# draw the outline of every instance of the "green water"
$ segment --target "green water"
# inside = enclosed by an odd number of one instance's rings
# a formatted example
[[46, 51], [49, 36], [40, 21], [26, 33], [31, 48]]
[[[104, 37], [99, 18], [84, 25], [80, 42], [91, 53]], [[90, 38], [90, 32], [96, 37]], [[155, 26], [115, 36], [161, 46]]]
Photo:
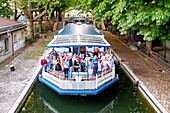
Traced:
[[39, 82], [36, 83], [30, 95], [20, 113], [156, 113], [153, 109], [147, 102], [137, 89], [131, 82], [124, 73], [120, 72], [119, 71], [119, 75], [120, 81], [105, 90], [96, 96], [63, 96], [59, 95], [52, 90], [41, 83]]

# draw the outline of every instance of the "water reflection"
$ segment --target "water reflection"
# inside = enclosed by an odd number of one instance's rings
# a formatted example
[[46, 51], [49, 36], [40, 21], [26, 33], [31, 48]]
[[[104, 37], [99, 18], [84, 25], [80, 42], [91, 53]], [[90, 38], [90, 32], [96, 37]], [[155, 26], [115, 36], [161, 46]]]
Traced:
[[38, 113], [137, 113], [135, 112], [142, 113], [154, 113], [154, 111], [144, 99], [135, 87], [121, 71], [120, 74], [120, 81], [110, 87], [97, 95], [98, 96], [63, 96], [59, 95], [55, 92], [41, 83], [37, 82], [28, 100], [22, 110], [21, 113], [35, 112]]

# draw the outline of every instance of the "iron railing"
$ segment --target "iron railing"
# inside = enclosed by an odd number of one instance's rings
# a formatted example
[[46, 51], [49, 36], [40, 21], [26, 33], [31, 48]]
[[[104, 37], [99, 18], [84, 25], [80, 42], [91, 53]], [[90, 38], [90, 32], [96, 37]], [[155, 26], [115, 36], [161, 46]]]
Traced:
[[170, 68], [170, 59], [164, 58], [163, 55], [161, 55], [156, 52], [152, 51], [150, 52], [148, 48], [145, 46], [140, 44], [139, 46], [139, 43], [134, 41], [128, 40], [128, 43], [133, 45], [137, 47], [138, 49], [139, 50], [146, 55], [158, 63], [168, 68]]

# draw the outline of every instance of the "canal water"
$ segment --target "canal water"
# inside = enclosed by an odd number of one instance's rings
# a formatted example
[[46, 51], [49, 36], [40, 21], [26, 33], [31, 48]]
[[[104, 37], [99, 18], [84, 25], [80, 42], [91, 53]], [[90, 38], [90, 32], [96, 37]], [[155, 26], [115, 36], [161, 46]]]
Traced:
[[41, 83], [37, 81], [33, 88], [33, 89], [25, 104], [20, 112], [21, 113], [156, 113], [154, 110], [141, 94], [125, 74], [121, 71], [120, 70], [119, 75], [120, 81], [115, 84], [114, 84], [96, 96], [62, 96], [56, 93], [52, 90]]

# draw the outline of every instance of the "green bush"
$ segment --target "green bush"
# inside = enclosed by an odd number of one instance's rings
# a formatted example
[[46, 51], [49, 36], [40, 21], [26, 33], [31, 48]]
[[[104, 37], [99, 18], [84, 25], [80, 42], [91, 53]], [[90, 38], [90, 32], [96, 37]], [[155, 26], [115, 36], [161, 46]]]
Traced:
[[29, 37], [25, 37], [26, 41], [25, 39], [25, 42], [31, 44], [36, 40], [33, 38]]
[[34, 32], [37, 32], [35, 33], [39, 32], [39, 27], [37, 26], [34, 27]]
[[42, 30], [43, 32], [47, 31], [47, 27], [46, 26], [42, 26]]
[[114, 26], [108, 26], [108, 29], [112, 32], [113, 32], [118, 29]]

